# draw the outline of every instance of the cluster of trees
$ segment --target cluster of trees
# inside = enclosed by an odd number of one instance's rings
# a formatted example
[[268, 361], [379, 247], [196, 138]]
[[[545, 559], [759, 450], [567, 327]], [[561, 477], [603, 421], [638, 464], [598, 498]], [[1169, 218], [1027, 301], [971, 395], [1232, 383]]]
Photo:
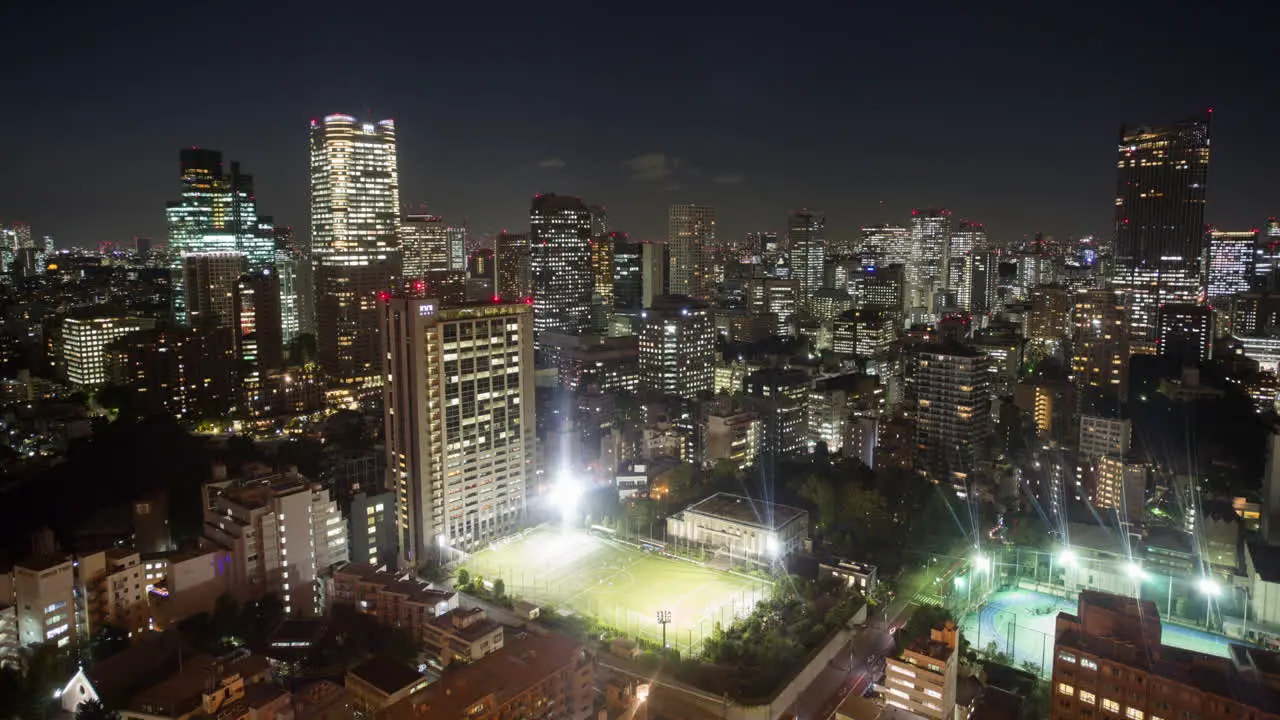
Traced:
[[514, 599], [506, 594], [505, 582], [500, 576], [487, 583], [483, 577], [479, 575], [472, 576], [468, 570], [462, 568], [457, 571], [455, 586], [459, 591], [483, 598], [500, 605], [511, 607]]
[[0, 669], [0, 720], [43, 720], [48, 716], [53, 700], [54, 691], [60, 689], [75, 670], [77, 656], [51, 643], [46, 643], [22, 649], [20, 668], [5, 667]]
[[866, 602], [862, 597], [846, 590], [837, 583], [814, 584], [797, 577], [780, 581], [779, 587], [788, 589], [776, 593], [773, 598], [760, 602], [749, 616], [725, 628], [717, 623], [711, 638], [704, 640], [702, 656], [676, 662], [673, 671], [676, 677], [709, 692], [718, 694], [727, 693], [738, 701], [751, 702], [769, 696], [788, 680], [818, 647], [835, 631], [846, 624]]

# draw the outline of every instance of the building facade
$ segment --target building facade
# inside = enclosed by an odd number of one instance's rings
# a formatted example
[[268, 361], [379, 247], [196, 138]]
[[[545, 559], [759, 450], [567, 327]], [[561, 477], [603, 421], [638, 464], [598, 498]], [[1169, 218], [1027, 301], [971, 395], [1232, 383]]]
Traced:
[[533, 197], [530, 213], [531, 266], [534, 304], [534, 328], [537, 333], [552, 331], [573, 335], [584, 333], [590, 326], [590, 311], [595, 282], [592, 267], [591, 235], [592, 212], [580, 198], [546, 194]]
[[693, 204], [675, 204], [669, 208], [667, 241], [670, 249], [668, 272], [669, 294], [706, 299], [712, 291], [711, 275], [711, 259], [716, 240], [716, 215], [715, 208]]
[[639, 348], [640, 388], [688, 399], [695, 399], [699, 393], [709, 392], [713, 389], [714, 371], [715, 328], [709, 307], [705, 302], [686, 297], [664, 296], [654, 300], [653, 305], [642, 313]]

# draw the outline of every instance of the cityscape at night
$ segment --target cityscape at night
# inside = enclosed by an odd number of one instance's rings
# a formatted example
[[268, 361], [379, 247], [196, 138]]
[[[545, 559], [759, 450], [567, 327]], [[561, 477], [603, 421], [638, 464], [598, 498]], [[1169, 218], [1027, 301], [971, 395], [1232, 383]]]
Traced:
[[1264, 720], [1280, 720], [1280, 181], [1273, 51], [1252, 33], [1265, 19], [1177, 1], [1127, 18], [1115, 8], [862, 7], [828, 2], [776, 9], [724, 5], [377, 7], [285, 2], [213, 9], [143, 2], [135, 7], [3, 6], [10, 65], [0, 84], [12, 107], [0, 118], [0, 716], [0, 720]]

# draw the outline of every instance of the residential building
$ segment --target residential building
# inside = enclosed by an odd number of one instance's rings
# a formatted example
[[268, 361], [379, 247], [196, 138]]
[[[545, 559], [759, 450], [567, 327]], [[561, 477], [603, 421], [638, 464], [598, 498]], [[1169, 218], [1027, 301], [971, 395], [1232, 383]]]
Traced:
[[369, 495], [359, 490], [351, 500], [349, 511], [350, 546], [349, 553], [352, 562], [366, 564], [371, 567], [395, 566], [398, 560], [396, 510], [396, 494], [390, 491]]
[[959, 629], [949, 620], [943, 627], [930, 629], [928, 635], [915, 638], [898, 638], [902, 648], [897, 657], [886, 657], [885, 703], [890, 706], [936, 720], [952, 717], [956, 702], [956, 689], [959, 660]]
[[322, 575], [334, 566], [348, 561], [347, 526], [336, 503], [322, 486], [297, 475], [278, 475], [229, 485], [212, 501], [213, 509], [205, 512], [204, 536], [207, 541], [230, 552], [230, 585], [232, 593], [243, 602], [272, 592], [279, 596], [288, 615], [320, 615], [324, 607]]
[[1060, 285], [1038, 285], [1030, 288], [1030, 308], [1026, 315], [1025, 329], [1024, 333], [1025, 337], [1032, 340], [1059, 341], [1065, 340], [1070, 334], [1070, 315], [1071, 309], [1067, 289]]
[[1208, 718], [1280, 718], [1280, 704], [1272, 690], [1280, 680], [1280, 656], [1276, 652], [1235, 644], [1228, 645], [1226, 658], [1163, 644], [1160, 617], [1155, 602], [1087, 590], [1079, 594], [1077, 614], [1060, 613], [1056, 621], [1050, 719], [1110, 717], [1152, 720], [1193, 717]]
[[383, 306], [383, 332], [388, 342], [383, 374], [388, 379], [384, 387], [388, 487], [396, 491], [399, 567], [416, 568], [449, 548], [472, 550], [515, 531], [524, 516], [526, 493], [534, 478], [535, 450], [533, 340], [535, 310], [530, 305], [485, 303], [444, 307], [435, 299], [392, 297]]
[[534, 720], [547, 717], [552, 711], [560, 720], [586, 720], [593, 716], [594, 680], [594, 663], [587, 658], [581, 645], [560, 634], [539, 634], [521, 631], [508, 641], [502, 649], [477, 662], [453, 670], [422, 690], [388, 708], [383, 715], [384, 720], [419, 720], [424, 717], [442, 720]]
[[1132, 425], [1131, 420], [1085, 415], [1080, 418], [1079, 454], [1086, 459], [1095, 460], [1104, 455], [1127, 456], [1132, 438]]
[[345, 689], [352, 709], [357, 717], [372, 717], [426, 687], [431, 680], [415, 668], [382, 656], [376, 655], [347, 671], [344, 682]]
[[110, 625], [132, 637], [152, 629], [149, 602], [149, 584], [146, 580], [141, 556], [136, 550], [113, 547], [98, 552], [79, 554], [76, 559], [78, 577], [85, 596], [85, 634], [91, 636], [104, 626]]
[[1074, 331], [1072, 375], [1082, 407], [1086, 412], [1100, 404], [1104, 407], [1118, 404], [1127, 396], [1130, 338], [1125, 307], [1113, 290], [1093, 290], [1078, 296], [1073, 313]]
[[466, 609], [454, 608], [421, 625], [421, 638], [425, 653], [437, 668], [443, 668], [455, 663], [472, 663], [502, 649], [504, 642], [504, 628], [502, 624], [488, 618], [484, 610], [478, 606]]
[[73, 557], [57, 554], [39, 554], [14, 564], [10, 577], [0, 579], [0, 590], [8, 586], [10, 597], [0, 597], [0, 603], [12, 604], [16, 608], [17, 646], [22, 647], [53, 641], [60, 647], [66, 647], [80, 632], [78, 603], [76, 597], [77, 586]]
[[501, 232], [494, 239], [495, 281], [495, 293], [505, 302], [525, 302], [533, 296], [531, 257], [529, 234]]
[[83, 389], [94, 389], [109, 381], [106, 349], [109, 344], [129, 333], [151, 327], [154, 323], [148, 319], [121, 317], [66, 317], [62, 323], [62, 352], [67, 381], [73, 387]]
[[991, 408], [990, 357], [972, 347], [960, 345], [925, 345], [918, 350], [914, 378], [916, 389], [916, 438], [919, 449], [917, 467], [925, 478], [933, 482], [948, 485], [960, 496], [967, 496], [974, 479], [973, 474], [983, 454], [984, 446], [994, 429]]
[[1143, 520], [1148, 472], [1146, 465], [1122, 456], [1108, 454], [1100, 457], [1096, 463], [1096, 472], [1095, 493], [1092, 501], [1095, 508], [1099, 510], [1110, 510], [1116, 513], [1122, 522], [1139, 525]]

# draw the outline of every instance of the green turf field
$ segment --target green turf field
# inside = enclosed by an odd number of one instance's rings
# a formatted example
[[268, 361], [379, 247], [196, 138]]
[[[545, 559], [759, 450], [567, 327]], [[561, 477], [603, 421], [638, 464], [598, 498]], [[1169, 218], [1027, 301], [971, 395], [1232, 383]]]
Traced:
[[629, 635], [660, 642], [662, 630], [656, 615], [661, 610], [671, 611], [671, 621], [667, 628], [667, 644], [686, 653], [697, 650], [704, 635], [710, 636], [715, 622], [729, 623], [735, 615], [744, 615], [771, 590], [772, 584], [648, 552], [618, 541], [578, 530], [544, 526], [530, 530], [473, 554], [461, 564], [467, 571], [488, 581], [502, 577], [507, 593], [537, 603], [570, 609]]

